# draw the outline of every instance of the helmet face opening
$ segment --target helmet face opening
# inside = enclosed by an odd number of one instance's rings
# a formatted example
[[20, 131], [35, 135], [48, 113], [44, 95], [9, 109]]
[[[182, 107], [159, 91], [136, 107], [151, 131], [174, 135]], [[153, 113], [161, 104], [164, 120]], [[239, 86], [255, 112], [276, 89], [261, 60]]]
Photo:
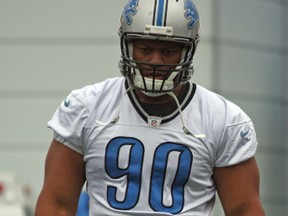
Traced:
[[180, 84], [184, 83], [190, 79], [193, 68], [188, 63], [176, 64], [152, 64], [133, 60], [124, 58], [120, 63], [122, 64], [121, 68], [125, 68], [122, 74], [128, 78], [130, 85], [137, 89], [141, 90], [146, 93], [154, 93], [158, 95], [162, 93], [170, 92]]
[[[138, 89], [151, 96], [159, 96], [174, 90], [180, 84], [187, 82], [193, 74], [193, 69], [192, 62], [193, 58], [199, 38], [198, 32], [200, 27], [199, 20], [199, 16], [196, 8], [191, 0], [183, 0], [179, 1], [171, 0], [130, 0], [125, 7], [121, 16], [121, 25], [119, 29], [121, 52], [121, 58], [119, 64], [120, 71], [128, 80], [130, 85]], [[133, 57], [133, 40], [140, 40], [138, 39], [166, 41], [183, 44], [183, 49], [181, 59], [178, 64], [150, 64], [146, 62], [136, 61]]]

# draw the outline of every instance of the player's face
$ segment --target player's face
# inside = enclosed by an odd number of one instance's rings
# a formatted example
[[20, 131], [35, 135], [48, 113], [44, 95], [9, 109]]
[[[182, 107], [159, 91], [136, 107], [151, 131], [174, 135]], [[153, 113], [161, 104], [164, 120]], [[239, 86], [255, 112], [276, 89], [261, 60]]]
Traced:
[[[140, 67], [142, 70], [144, 76], [149, 78], [153, 77], [157, 79], [165, 79], [169, 74], [176, 66], [171, 66], [171, 65], [180, 63], [183, 48], [182, 44], [171, 42], [166, 41], [146, 40], [133, 40], [133, 56], [134, 60], [141, 62], [148, 63], [146, 64], [141, 64]], [[161, 65], [154, 67], [151, 65]], [[164, 64], [167, 66], [162, 65]]]

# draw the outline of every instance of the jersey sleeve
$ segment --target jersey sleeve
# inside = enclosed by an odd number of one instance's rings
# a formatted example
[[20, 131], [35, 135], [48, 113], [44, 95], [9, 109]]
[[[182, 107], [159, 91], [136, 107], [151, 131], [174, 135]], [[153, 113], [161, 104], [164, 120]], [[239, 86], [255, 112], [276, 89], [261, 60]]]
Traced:
[[82, 133], [85, 126], [88, 114], [88, 111], [84, 104], [71, 92], [67, 97], [60, 105], [47, 125], [49, 129], [50, 127], [54, 132], [54, 139], [74, 150], [79, 153], [83, 154], [83, 150]]
[[237, 114], [228, 119], [228, 121], [223, 132], [219, 147], [216, 154], [216, 158], [215, 167], [223, 167], [237, 164], [246, 160], [247, 160], [255, 155], [257, 147], [257, 139], [255, 130], [253, 124], [251, 120], [242, 110], [238, 110]]

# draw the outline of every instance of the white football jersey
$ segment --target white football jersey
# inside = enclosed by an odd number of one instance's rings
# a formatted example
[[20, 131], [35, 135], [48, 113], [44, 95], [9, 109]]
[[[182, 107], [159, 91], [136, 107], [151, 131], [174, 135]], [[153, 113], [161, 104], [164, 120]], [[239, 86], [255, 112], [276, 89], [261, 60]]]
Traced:
[[[183, 123], [178, 110], [167, 116], [157, 117], [150, 116], [142, 109], [133, 92], [127, 90], [124, 78], [113, 78], [100, 83], [72, 91], [59, 107], [47, 125], [55, 131], [55, 139], [72, 149], [82, 154], [86, 165], [87, 189], [90, 197], [89, 210], [92, 216], [104, 216], [129, 215], [138, 216], [157, 215], [209, 216], [214, 205], [216, 189], [212, 176], [214, 167], [224, 167], [239, 163], [254, 156], [257, 145], [256, 136], [253, 125], [250, 119], [239, 107], [220, 96], [198, 85], [190, 83], [189, 91], [181, 104]], [[182, 129], [184, 125], [191, 133], [187, 133]]]

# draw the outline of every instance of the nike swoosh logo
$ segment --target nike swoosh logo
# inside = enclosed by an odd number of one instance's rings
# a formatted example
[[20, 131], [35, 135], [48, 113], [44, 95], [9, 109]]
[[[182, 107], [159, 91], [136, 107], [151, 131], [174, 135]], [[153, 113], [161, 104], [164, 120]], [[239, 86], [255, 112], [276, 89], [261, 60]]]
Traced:
[[246, 135], [247, 137], [248, 132], [249, 134], [249, 128], [247, 131], [243, 131], [243, 129], [240, 133], [240, 135], [243, 139]]
[[68, 107], [70, 104], [70, 100], [65, 100], [64, 103], [65, 107]]

